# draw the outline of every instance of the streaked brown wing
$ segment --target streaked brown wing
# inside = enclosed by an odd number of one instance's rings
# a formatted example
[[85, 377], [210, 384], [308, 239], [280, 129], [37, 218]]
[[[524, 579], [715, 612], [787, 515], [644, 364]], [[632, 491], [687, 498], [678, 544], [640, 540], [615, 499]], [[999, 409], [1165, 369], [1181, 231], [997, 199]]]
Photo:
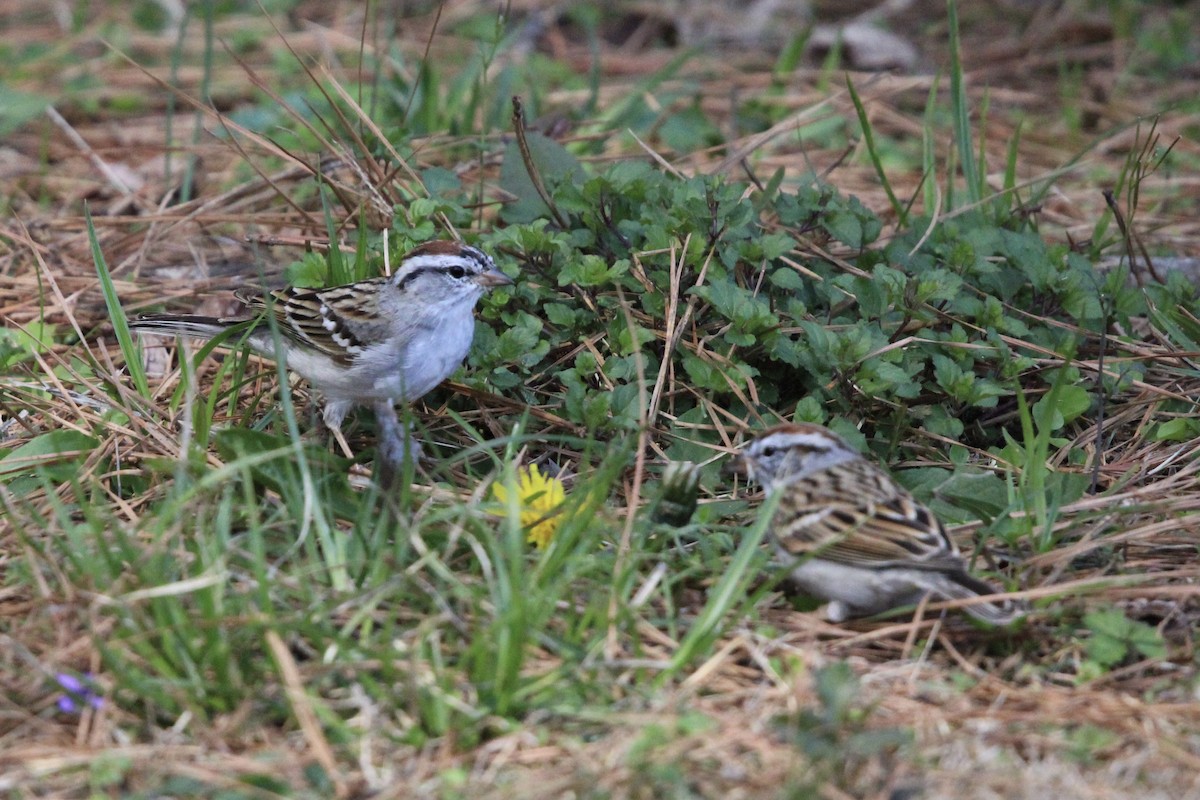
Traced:
[[786, 488], [776, 515], [774, 529], [782, 548], [798, 557], [811, 555], [832, 561], [866, 567], [879, 567], [894, 563], [943, 568], [962, 564], [957, 551], [934, 514], [868, 461], [858, 461], [816, 473]]
[[237, 295], [252, 309], [267, 309], [274, 315], [284, 336], [328, 355], [340, 364], [350, 365], [363, 349], [364, 332], [382, 324], [377, 306], [379, 293], [376, 287], [387, 279], [379, 278], [351, 285], [321, 290], [302, 289], [291, 287], [270, 292], [270, 303], [264, 295]]

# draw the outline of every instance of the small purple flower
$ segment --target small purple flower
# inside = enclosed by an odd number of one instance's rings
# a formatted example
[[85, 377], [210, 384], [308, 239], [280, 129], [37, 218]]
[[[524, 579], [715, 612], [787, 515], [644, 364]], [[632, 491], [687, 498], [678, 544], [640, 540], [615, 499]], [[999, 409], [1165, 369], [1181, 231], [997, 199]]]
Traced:
[[56, 702], [58, 709], [64, 713], [77, 713], [85, 705], [90, 706], [95, 709], [101, 709], [104, 701], [90, 673], [82, 678], [69, 673], [58, 673], [55, 679], [64, 692]]

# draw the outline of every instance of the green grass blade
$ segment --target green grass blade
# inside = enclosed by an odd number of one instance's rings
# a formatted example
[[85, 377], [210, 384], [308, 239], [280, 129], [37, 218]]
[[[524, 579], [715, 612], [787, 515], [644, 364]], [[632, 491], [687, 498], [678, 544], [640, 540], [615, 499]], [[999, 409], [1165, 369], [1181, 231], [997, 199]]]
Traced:
[[975, 205], [982, 199], [979, 168], [975, 158], [971, 133], [970, 108], [965, 86], [962, 63], [956, 0], [948, 0], [948, 20], [950, 36], [952, 114], [956, 146], [966, 187], [968, 203]]
[[135, 344], [105, 259], [97, 238], [89, 206], [85, 206], [85, 219], [93, 257], [109, 317], [128, 371], [135, 388], [142, 397], [150, 399], [151, 393], [139, 350]]
[[756, 523], [744, 536], [728, 567], [710, 592], [704, 608], [688, 630], [671, 660], [670, 666], [659, 676], [660, 684], [675, 675], [708, 649], [720, 634], [723, 622], [730, 613], [746, 602], [749, 587], [756, 574], [752, 567], [761, 556], [760, 545], [764, 538], [779, 500], [778, 493], [763, 504]]
[[1021, 140], [1022, 123], [1018, 122], [1015, 128], [1006, 153], [1005, 168], [1003, 187], [1006, 194], [1014, 191], [1016, 187], [1016, 174], [1019, 157], [1019, 148]]
[[326, 255], [327, 260], [328, 276], [327, 280], [329, 286], [341, 286], [352, 282], [354, 278], [339, 245], [340, 238], [339, 233], [340, 229], [332, 209], [330, 199], [330, 193], [328, 187], [322, 185], [320, 194], [329, 243], [329, 248]]
[[931, 217], [938, 205], [937, 186], [937, 165], [935, 132], [936, 126], [937, 94], [941, 76], [939, 75], [931, 83], [924, 113], [924, 122], [922, 132], [922, 160], [923, 178], [921, 186], [925, 213]]
[[846, 78], [846, 84], [856, 111], [867, 151], [877, 175], [887, 195], [889, 202], [897, 216], [899, 225], [904, 226], [907, 221], [907, 213], [905, 207], [898, 199], [894, 192], [885, 170], [877, 147], [874, 139], [872, 127], [864, 106], [848, 74]]

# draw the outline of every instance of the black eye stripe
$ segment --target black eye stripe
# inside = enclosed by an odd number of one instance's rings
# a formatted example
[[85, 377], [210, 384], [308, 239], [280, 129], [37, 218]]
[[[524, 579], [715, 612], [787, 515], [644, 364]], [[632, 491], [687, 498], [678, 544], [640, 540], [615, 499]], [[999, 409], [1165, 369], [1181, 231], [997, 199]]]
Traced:
[[404, 276], [397, 284], [397, 288], [400, 290], [404, 290], [407, 286], [421, 275], [425, 273], [433, 270], [433, 268], [427, 267], [413, 270]]

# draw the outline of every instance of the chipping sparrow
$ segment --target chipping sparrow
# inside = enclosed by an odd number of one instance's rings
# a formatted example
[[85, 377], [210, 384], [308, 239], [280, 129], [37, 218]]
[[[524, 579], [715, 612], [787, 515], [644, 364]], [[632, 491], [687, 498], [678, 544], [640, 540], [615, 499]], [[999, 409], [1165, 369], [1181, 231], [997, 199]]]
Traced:
[[[826, 614], [831, 621], [840, 622], [852, 616], [870, 615], [917, 602], [928, 593], [939, 599], [965, 599], [998, 593], [996, 588], [967, 574], [966, 563], [934, 514], [880, 468], [866, 460], [842, 438], [824, 427], [810, 424], [782, 424], [760, 433], [740, 454], [734, 468], [763, 485], [768, 496], [780, 494], [770, 529], [780, 560], [792, 567], [791, 578], [804, 592], [830, 602]], [[1002, 626], [1024, 615], [1019, 605], [1008, 600], [969, 604], [963, 608], [978, 619]]]
[[[324, 398], [323, 420], [345, 449], [340, 427], [353, 405], [372, 404], [379, 424], [380, 452], [386, 465], [395, 466], [410, 454], [416, 458], [415, 445], [397, 419], [394, 402], [413, 402], [433, 389], [454, 371], [468, 354], [474, 333], [473, 308], [486, 289], [513, 283], [482, 250], [451, 241], [435, 241], [419, 246], [404, 256], [395, 274], [319, 290], [288, 287], [265, 296], [238, 292], [237, 297], [258, 315], [248, 320], [165, 314], [145, 315], [130, 323], [130, 328], [141, 333], [210, 338], [231, 328], [246, 333], [245, 343], [258, 353], [273, 357], [277, 349], [287, 366], [309, 381]], [[277, 324], [278, 338], [266, 318], [269, 314]]]

